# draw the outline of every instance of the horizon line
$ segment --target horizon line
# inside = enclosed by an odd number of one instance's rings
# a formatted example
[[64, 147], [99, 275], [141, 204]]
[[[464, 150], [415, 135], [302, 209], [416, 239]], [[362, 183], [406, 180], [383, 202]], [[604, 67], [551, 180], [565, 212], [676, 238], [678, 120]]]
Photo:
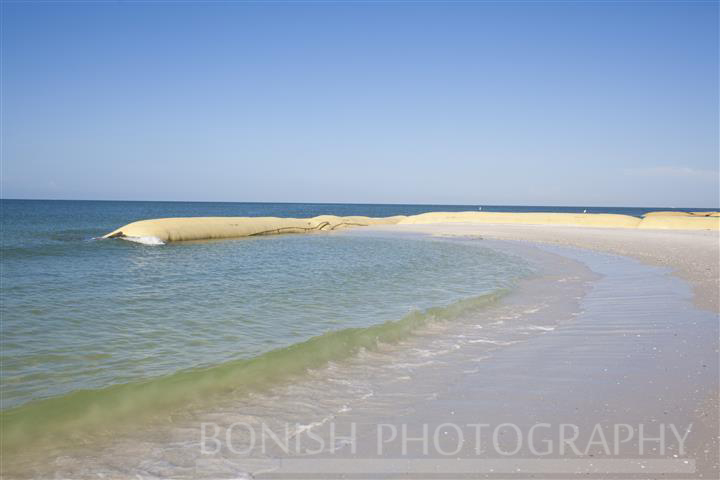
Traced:
[[0, 197], [0, 201], [10, 201], [14, 200], [27, 201], [73, 201], [78, 202], [82, 201], [89, 202], [140, 202], [171, 203], [225, 203], [248, 204], [286, 204], [291, 205], [295, 204], [312, 205], [383, 205], [406, 206], [464, 206], [487, 207], [524, 207], [595, 208], [606, 208], [651, 209], [649, 208], [684, 210], [700, 209], [705, 210], [720, 210], [720, 205], [707, 207], [644, 206], [640, 205], [635, 206], [599, 205], [585, 204], [545, 205], [539, 204], [535, 205], [529, 204], [453, 203], [382, 203], [360, 202], [300, 202], [278, 201], [248, 201], [226, 200], [147, 200], [141, 199], [137, 200], [121, 199], [69, 199], [47, 198], [10, 198]]

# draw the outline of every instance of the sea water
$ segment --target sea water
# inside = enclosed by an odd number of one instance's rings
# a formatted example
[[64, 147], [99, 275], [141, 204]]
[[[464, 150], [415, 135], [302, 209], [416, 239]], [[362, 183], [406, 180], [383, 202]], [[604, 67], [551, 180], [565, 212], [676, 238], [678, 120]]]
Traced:
[[[149, 216], [238, 214], [265, 214], [307, 216], [322, 212], [321, 207], [276, 206], [264, 211], [256, 206], [227, 208], [212, 204], [157, 204], [101, 202], [28, 202], [7, 200], [3, 202], [1, 339], [2, 405], [6, 441], [32, 437], [32, 429], [77, 429], [87, 421], [106, 424], [155, 409], [170, 410], [195, 399], [228, 390], [257, 388], [327, 362], [347, 357], [380, 341], [393, 342], [436, 317], [451, 317], [455, 312], [488, 302], [508, 289], [528, 269], [520, 259], [471, 245], [435, 241], [322, 234], [257, 237], [223, 241], [150, 246], [117, 240], [96, 240], [101, 234], [125, 223]], [[391, 215], [378, 207], [352, 213]]]

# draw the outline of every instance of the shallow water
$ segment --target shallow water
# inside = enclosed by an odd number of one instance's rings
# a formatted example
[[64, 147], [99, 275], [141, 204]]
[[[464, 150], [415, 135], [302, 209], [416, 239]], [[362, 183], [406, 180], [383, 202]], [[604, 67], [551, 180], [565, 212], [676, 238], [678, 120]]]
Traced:
[[[153, 248], [117, 241], [97, 241], [82, 254], [66, 258], [6, 259], [4, 264], [5, 298], [2, 307], [4, 329], [2, 341], [3, 381], [3, 406], [8, 407], [81, 389], [97, 388], [165, 375], [182, 369], [213, 366], [233, 359], [246, 359], [329, 332], [353, 327], [361, 328], [399, 319], [414, 310], [446, 305], [462, 299], [492, 293], [509, 286], [512, 279], [523, 273], [523, 263], [489, 250], [439, 242], [316, 235], [275, 237]], [[115, 250], [114, 258], [106, 258], [104, 250]]]
[[81, 229], [56, 233], [57, 218], [39, 216], [25, 224], [14, 224], [3, 233], [3, 250], [0, 358], [2, 365], [2, 412], [4, 448], [17, 449], [44, 436], [85, 441], [87, 432], [119, 428], [239, 390], [245, 392], [266, 388], [291, 376], [376, 346], [399, 341], [427, 323], [449, 319], [491, 303], [530, 270], [523, 260], [474, 244], [444, 242], [431, 239], [366, 237], [331, 234], [293, 235], [157, 246], [147, 246], [119, 240], [93, 240], [94, 232]]

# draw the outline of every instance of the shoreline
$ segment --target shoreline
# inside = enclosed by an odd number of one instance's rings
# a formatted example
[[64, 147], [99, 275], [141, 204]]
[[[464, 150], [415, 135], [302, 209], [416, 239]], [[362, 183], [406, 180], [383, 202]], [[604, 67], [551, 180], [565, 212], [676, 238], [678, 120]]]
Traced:
[[[448, 241], [471, 242], [538, 262], [549, 270], [538, 277], [528, 279], [517, 293], [511, 293], [503, 303], [455, 325], [437, 325], [398, 349], [394, 347], [371, 352], [310, 372], [307, 377], [266, 394], [230, 399], [213, 411], [199, 412], [158, 429], [148, 427], [136, 437], [114, 443], [100, 453], [69, 455], [52, 470], [68, 477], [84, 477], [97, 470], [163, 477], [238, 476], [243, 472], [259, 477], [278, 475], [276, 456], [244, 459], [226, 452], [218, 457], [198, 455], [198, 425], [203, 422], [216, 422], [224, 428], [236, 422], [268, 422], [279, 429], [283, 420], [301, 422], [297, 436], [310, 431], [327, 438], [329, 426], [354, 422], [367, 426], [398, 422], [412, 426], [424, 422], [437, 425], [451, 421], [467, 424], [477, 420], [478, 410], [495, 420], [504, 419], [529, 427], [533, 421], [574, 422], [588, 429], [594, 417], [624, 423], [641, 423], [655, 418], [680, 423], [690, 420], [701, 423], [698, 437], [693, 439], [692, 456], [717, 447], [717, 384], [706, 381], [718, 368], [690, 371], [696, 359], [711, 363], [713, 351], [717, 359], [717, 327], [707, 322], [718, 318], [684, 303], [692, 298], [681, 280], [666, 275], [670, 267], [693, 282], [695, 305], [716, 309], [708, 296], [715, 286], [707, 284], [708, 268], [696, 259], [715, 265], [714, 232], [673, 232], [503, 225], [436, 224], [378, 226], [338, 233], [342, 235], [415, 235], [448, 237]], [[642, 332], [641, 350], [636, 349], [634, 339], [614, 336], [618, 327]], [[643, 323], [644, 311], [666, 316], [661, 330]], [[718, 472], [716, 457], [700, 463], [697, 472], [708, 475]], [[592, 315], [607, 315], [606, 308], [622, 316], [610, 323], [594, 323]], [[359, 438], [372, 446], [374, 430], [360, 430]], [[665, 267], [634, 265], [633, 257]], [[649, 351], [659, 346], [671, 354], [668, 358]], [[357, 457], [321, 456], [320, 460], [338, 461]], [[613, 300], [625, 295], [629, 303], [613, 307]], [[626, 354], [642, 364], [637, 367], [622, 360]], [[695, 319], [683, 330], [681, 314]], [[389, 458], [405, 458], [389, 445]], [[637, 286], [646, 286], [646, 293], [635, 295], [631, 290]], [[371, 447], [361, 447], [360, 454], [372, 458]], [[654, 305], [656, 296], [669, 307], [664, 310]], [[667, 334], [671, 327], [681, 328], [680, 337]], [[643, 395], [655, 392], [657, 399], [644, 402]], [[687, 395], [669, 395], [669, 388], [677, 388]], [[605, 398], [613, 400], [613, 410], [602, 405]], [[593, 349], [582, 343], [600, 338]], [[598, 375], [602, 380], [598, 385], [587, 380]], [[612, 383], [630, 377], [637, 383]], [[358, 462], [350, 473], [362, 473]], [[602, 290], [593, 299], [596, 284]], [[618, 265], [602, 271], [606, 263]], [[610, 374], [600, 372], [612, 366]]]
[[720, 233], [714, 231], [618, 229], [540, 225], [510, 225], [457, 223], [449, 224], [432, 224], [380, 226], [366, 227], [365, 231], [420, 233], [441, 236], [471, 236], [504, 240], [512, 240], [530, 243], [572, 246], [600, 252], [629, 256], [650, 265], [670, 267], [678, 276], [692, 285], [695, 293], [694, 302], [698, 307], [720, 313]]
[[[681, 232], [592, 230], [559, 227], [451, 225], [437, 225], [381, 227], [373, 231], [413, 233], [454, 238], [480, 238], [525, 245], [577, 261], [603, 278], [595, 279], [589, 293], [580, 300], [581, 313], [568, 324], [523, 346], [501, 350], [494, 362], [485, 363], [476, 373], [479, 383], [468, 377], [434, 404], [426, 403], [412, 418], [411, 423], [426, 418], [471, 424], [478, 421], [479, 401], [483, 418], [514, 424], [537, 425], [537, 421], [555, 423], [574, 422], [588, 430], [612, 419], [617, 425], [635, 421], [686, 423], [689, 440], [681, 465], [677, 459], [683, 457], [683, 445], [672, 454], [664, 452], [675, 465], [653, 472], [662, 476], [693, 473], [692, 478], [715, 478], [720, 470], [720, 436], [718, 368], [719, 334], [717, 295], [718, 242], [715, 232]], [[580, 476], [596, 473], [615, 474], [642, 473], [654, 460], [625, 458], [617, 465], [603, 467], [602, 459], [590, 470], [565, 471], [555, 463], [553, 473], [562, 471]], [[501, 465], [497, 473], [516, 473], [528, 467], [521, 461]], [[637, 451], [620, 445], [620, 455], [637, 456]], [[598, 449], [588, 456], [603, 457], [609, 452]], [[523, 448], [522, 452], [532, 457], [536, 451]], [[493, 470], [478, 471], [493, 479]], [[489, 403], [485, 399], [506, 392]]]

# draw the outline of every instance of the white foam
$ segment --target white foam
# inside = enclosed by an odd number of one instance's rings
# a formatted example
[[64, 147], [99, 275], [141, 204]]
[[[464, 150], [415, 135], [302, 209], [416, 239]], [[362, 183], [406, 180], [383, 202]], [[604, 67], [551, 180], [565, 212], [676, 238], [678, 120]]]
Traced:
[[479, 339], [471, 340], [468, 342], [474, 344], [476, 343], [493, 344], [493, 345], [506, 346], [512, 345], [516, 343], [520, 343], [517, 341], [510, 341], [494, 340], [482, 338], [483, 339]]
[[335, 417], [331, 415], [323, 418], [319, 421], [313, 422], [306, 424], [297, 424], [295, 431], [290, 437], [293, 438], [303, 433], [312, 429], [323, 425]]
[[142, 244], [147, 245], [166, 245], [160, 238], [152, 236], [142, 236], [138, 237], [128, 236], [124, 236], [122, 237], [118, 237], [124, 240]]
[[549, 331], [553, 330], [557, 327], [551, 326], [543, 326], [535, 325], [531, 325], [526, 328], [529, 330]]

